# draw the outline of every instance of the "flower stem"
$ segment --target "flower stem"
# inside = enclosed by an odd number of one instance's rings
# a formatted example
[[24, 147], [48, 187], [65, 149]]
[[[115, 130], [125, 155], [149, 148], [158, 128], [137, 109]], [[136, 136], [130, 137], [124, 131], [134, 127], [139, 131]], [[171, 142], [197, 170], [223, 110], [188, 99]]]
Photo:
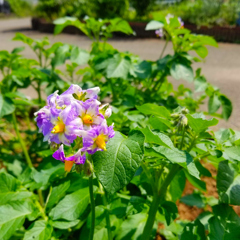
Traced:
[[185, 130], [186, 130], [184, 126], [183, 131], [181, 143], [180, 150], [182, 150], [184, 142]]
[[154, 223], [158, 208], [160, 202], [160, 198], [158, 194], [154, 194], [152, 203], [151, 204], [148, 215], [148, 218], [142, 235], [141, 240], [148, 240], [150, 238], [152, 231], [152, 230]]
[[39, 189], [37, 191], [39, 199], [40, 204], [43, 208], [44, 206], [44, 199], [42, 194], [42, 190], [40, 189]]
[[160, 58], [161, 60], [162, 58], [162, 57], [165, 51], [169, 41], [169, 40], [168, 36], [165, 42], [165, 44], [161, 53]]
[[32, 168], [33, 166], [29, 155], [25, 144], [19, 132], [18, 125], [17, 126], [17, 121], [15, 113], [14, 114], [13, 112], [12, 117], [14, 128], [16, 133], [21, 146], [26, 160], [29, 167]]
[[89, 178], [89, 190], [90, 196], [91, 212], [91, 225], [89, 237], [89, 240], [93, 240], [94, 233], [95, 221], [95, 203], [93, 191], [93, 178], [92, 174]]
[[106, 222], [108, 234], [108, 240], [112, 240], [113, 239], [112, 237], [111, 226], [109, 213], [108, 204], [107, 200], [106, 193], [103, 193], [102, 196], [103, 203], [106, 208]]
[[150, 236], [151, 236], [152, 230], [157, 212], [159, 204], [165, 199], [167, 188], [171, 182], [174, 177], [180, 169], [180, 166], [176, 164], [172, 166], [172, 168], [164, 181], [161, 186], [158, 192], [154, 194], [152, 204], [151, 204], [149, 212], [147, 221], [142, 235], [141, 240], [149, 240]]
[[41, 95], [41, 84], [39, 80], [37, 88], [38, 98], [38, 103], [41, 105], [42, 100]]

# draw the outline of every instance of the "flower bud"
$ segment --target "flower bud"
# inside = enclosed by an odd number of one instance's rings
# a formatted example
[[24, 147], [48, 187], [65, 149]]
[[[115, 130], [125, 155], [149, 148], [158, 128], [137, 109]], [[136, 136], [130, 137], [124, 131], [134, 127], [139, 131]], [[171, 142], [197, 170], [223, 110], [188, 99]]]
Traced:
[[75, 169], [77, 173], [81, 173], [84, 169], [84, 165], [82, 164], [76, 164], [75, 167]]
[[87, 159], [84, 165], [83, 164], [83, 169], [86, 176], [89, 177], [92, 175], [93, 171], [93, 167], [92, 163], [88, 160]]
[[184, 109], [183, 108], [181, 112], [184, 114], [188, 114], [189, 112], [189, 110], [185, 108]]
[[56, 144], [55, 142], [50, 142], [50, 149], [53, 151], [55, 151], [59, 148], [60, 144]]
[[173, 113], [172, 115], [171, 113], [171, 118], [175, 119], [179, 118], [180, 115], [177, 113]]
[[183, 127], [186, 127], [188, 123], [188, 120], [186, 116], [182, 116], [181, 123]]
[[112, 113], [112, 108], [108, 105], [110, 104], [103, 104], [105, 105], [100, 106], [99, 111], [106, 119], [110, 117]]

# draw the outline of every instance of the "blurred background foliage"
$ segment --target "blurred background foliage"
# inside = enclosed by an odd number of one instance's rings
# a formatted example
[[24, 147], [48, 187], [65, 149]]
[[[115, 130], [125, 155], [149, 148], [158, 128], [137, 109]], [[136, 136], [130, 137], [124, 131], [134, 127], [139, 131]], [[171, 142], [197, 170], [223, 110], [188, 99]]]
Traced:
[[49, 21], [53, 21], [54, 19], [66, 16], [72, 16], [82, 20], [86, 16], [104, 19], [119, 17], [123, 18], [129, 21], [140, 21], [147, 22], [152, 19], [156, 19], [160, 15], [166, 15], [169, 13], [181, 17], [185, 24], [194, 24], [198, 26], [213, 26], [217, 25], [222, 26], [234, 26], [239, 22], [240, 10], [240, 0], [158, 0], [96, 0], [39, 0], [34, 2], [29, 0], [7, 0], [11, 7], [12, 13], [21, 17], [26, 16], [30, 16], [43, 18]]

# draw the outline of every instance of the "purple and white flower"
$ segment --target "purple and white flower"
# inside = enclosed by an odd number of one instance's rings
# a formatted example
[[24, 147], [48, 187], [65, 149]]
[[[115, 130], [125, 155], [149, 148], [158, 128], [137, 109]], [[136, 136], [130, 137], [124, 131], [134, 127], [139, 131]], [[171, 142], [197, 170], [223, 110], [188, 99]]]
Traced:
[[73, 161], [77, 164], [84, 164], [86, 160], [86, 155], [83, 153], [82, 153], [81, 149], [78, 150], [76, 154], [66, 157], [65, 158], [64, 148], [63, 144], [62, 144], [57, 151], [54, 152], [52, 156], [57, 160], [59, 160], [63, 162], [68, 161]]
[[156, 29], [155, 33], [158, 37], [162, 38], [164, 34], [163, 29], [164, 28], [161, 28], [157, 30]]
[[[73, 164], [84, 164], [86, 160], [86, 153], [93, 154], [97, 151], [101, 151], [106, 150], [106, 144], [109, 139], [113, 137], [115, 133], [112, 126], [107, 126], [106, 118], [110, 117], [112, 113], [111, 107], [107, 104], [100, 106], [100, 102], [96, 99], [100, 89], [98, 87], [84, 90], [77, 85], [72, 85], [65, 92], [59, 95], [57, 91], [47, 97], [47, 105], [35, 113], [36, 118], [35, 119], [40, 132], [42, 132], [44, 136], [44, 141], [48, 141], [52, 145], [56, 145], [61, 144], [58, 150], [53, 153], [54, 158], [65, 163], [65, 171], [71, 171]], [[71, 155], [65, 156], [64, 149], [64, 145], [70, 146], [70, 151]], [[74, 143], [74, 148], [71, 147], [71, 143]]]
[[97, 151], [101, 151], [106, 150], [106, 143], [107, 143], [109, 139], [114, 137], [115, 133], [113, 129], [113, 125], [109, 126], [108, 126], [105, 124], [87, 131], [83, 137], [83, 151], [87, 151], [89, 154], [93, 154]]

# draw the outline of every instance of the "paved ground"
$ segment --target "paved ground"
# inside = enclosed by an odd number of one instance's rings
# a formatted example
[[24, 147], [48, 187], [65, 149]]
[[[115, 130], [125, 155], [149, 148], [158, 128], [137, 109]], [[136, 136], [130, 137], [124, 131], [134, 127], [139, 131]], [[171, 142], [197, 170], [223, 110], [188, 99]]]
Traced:
[[[194, 66], [195, 69], [202, 67], [202, 72], [206, 77], [208, 81], [220, 88], [222, 92], [228, 96], [232, 101], [235, 108], [229, 122], [221, 121], [221, 127], [229, 127], [240, 131], [240, 109], [239, 105], [240, 101], [240, 44], [234, 44], [220, 43], [218, 48], [209, 47], [209, 54], [204, 63], [196, 63]], [[62, 34], [54, 37], [52, 34], [41, 33], [31, 30], [30, 19], [26, 18], [27, 19], [20, 19], [0, 20], [0, 50], [11, 50], [16, 47], [23, 45], [19, 42], [11, 41], [16, 32], [21, 32], [30, 37], [39, 39], [44, 36], [48, 36], [51, 42], [56, 42], [60, 41], [66, 43], [77, 45], [82, 48], [86, 49], [90, 48], [91, 43], [87, 38], [83, 36]], [[131, 39], [112, 39], [110, 42], [114, 47], [122, 51], [129, 51], [139, 56], [143, 59], [155, 60], [159, 57], [161, 49], [163, 48], [164, 42], [157, 39], [139, 39], [135, 40]], [[27, 47], [23, 54], [29, 58], [34, 58], [34, 54]], [[166, 53], [172, 53], [171, 45], [167, 46]], [[35, 93], [27, 91], [31, 95]]]

